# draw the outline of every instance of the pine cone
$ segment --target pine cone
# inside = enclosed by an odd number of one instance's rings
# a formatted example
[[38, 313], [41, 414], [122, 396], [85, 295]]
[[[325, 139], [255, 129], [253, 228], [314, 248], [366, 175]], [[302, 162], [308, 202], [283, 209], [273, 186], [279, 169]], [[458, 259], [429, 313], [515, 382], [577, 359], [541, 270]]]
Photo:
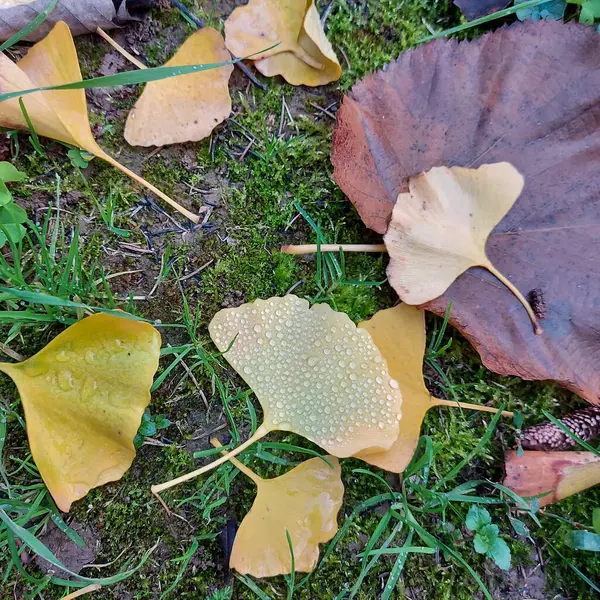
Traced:
[[[576, 441], [557, 426], [550, 422], [546, 422], [530, 427], [524, 431], [520, 440], [522, 448], [528, 450], [568, 450], [578, 445]], [[600, 407], [592, 406], [574, 412], [559, 420], [577, 436], [588, 442], [593, 440], [600, 435]]]

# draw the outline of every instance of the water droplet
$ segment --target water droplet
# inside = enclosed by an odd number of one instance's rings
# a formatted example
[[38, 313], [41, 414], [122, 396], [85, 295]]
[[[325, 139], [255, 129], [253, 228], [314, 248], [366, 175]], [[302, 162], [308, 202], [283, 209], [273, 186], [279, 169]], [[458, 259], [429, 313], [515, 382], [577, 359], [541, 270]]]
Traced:
[[260, 333], [262, 330], [262, 326], [260, 324], [256, 324], [255, 326], [254, 324], [254, 330], [256, 333]]
[[69, 361], [70, 359], [69, 355], [63, 350], [56, 355], [56, 360], [59, 362], [64, 363]]
[[250, 366], [246, 366], [243, 368], [243, 372], [248, 375], [250, 375], [252, 372], [252, 370]]
[[399, 389], [399, 385], [397, 381], [394, 379], [390, 379], [389, 385], [394, 389]]
[[73, 389], [73, 378], [71, 372], [65, 369], [58, 372], [58, 383], [61, 390], [67, 392]]
[[309, 366], [312, 367], [314, 367], [319, 362], [319, 358], [316, 356], [310, 356], [307, 361]]

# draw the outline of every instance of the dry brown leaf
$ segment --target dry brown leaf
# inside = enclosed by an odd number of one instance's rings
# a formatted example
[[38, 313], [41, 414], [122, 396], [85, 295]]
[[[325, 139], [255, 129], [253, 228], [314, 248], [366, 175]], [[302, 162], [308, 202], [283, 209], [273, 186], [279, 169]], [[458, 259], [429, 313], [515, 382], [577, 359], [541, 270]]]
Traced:
[[142, 415], [150, 400], [150, 389], [158, 364], [160, 349], [160, 335], [151, 325], [140, 321], [104, 314], [97, 314], [86, 318], [65, 330], [36, 355], [19, 364], [0, 363], [0, 370], [10, 376], [18, 387], [24, 410], [31, 453], [43, 479], [59, 508], [66, 513], [73, 502], [85, 496], [90, 489], [121, 478], [135, 457], [133, 440], [140, 425]]
[[[232, 451], [232, 457], [271, 431], [292, 431], [312, 441], [338, 457], [346, 457], [369, 451], [376, 452], [389, 449], [398, 436], [402, 400], [398, 384], [389, 374], [385, 360], [366, 331], [358, 329], [345, 313], [335, 312], [327, 304], [316, 304], [310, 307], [308, 302], [293, 295], [248, 303], [236, 308], [220, 310], [209, 324], [209, 332], [216, 346], [254, 392], [263, 409], [263, 422], [252, 437]], [[152, 491], [156, 493], [197, 476], [227, 461], [229, 454], [193, 472], [166, 483], [153, 486]]]
[[[201, 140], [210, 135], [214, 128], [228, 117], [231, 111], [231, 100], [228, 87], [229, 78], [233, 70], [233, 64], [218, 68], [148, 83], [137, 103], [128, 116], [125, 129], [125, 138], [130, 144], [142, 146], [163, 145]], [[225, 47], [223, 38], [215, 29], [205, 28], [196, 32], [184, 42], [177, 52], [164, 66], [180, 66], [231, 61], [231, 55]]]
[[335, 179], [370, 228], [385, 234], [397, 196], [407, 190], [409, 178], [439, 165], [473, 167], [486, 163], [511, 162], [524, 177], [525, 187], [517, 202], [488, 238], [487, 253], [494, 265], [534, 303], [545, 335], [534, 335], [529, 318], [514, 296], [487, 271], [474, 267], [459, 277], [443, 295], [424, 307], [441, 315], [449, 313], [451, 323], [476, 347], [486, 367], [496, 372], [537, 380], [551, 380], [600, 405], [600, 338], [598, 334], [600, 279], [591, 274], [600, 273], [600, 218], [598, 157], [600, 150], [600, 75], [596, 62], [600, 52], [600, 38], [591, 27], [557, 21], [513, 24], [469, 41], [439, 40], [410, 49], [382, 71], [369, 75], [353, 87], [340, 108], [332, 153]]
[[[94, 32], [98, 26], [104, 29], [116, 28], [125, 21], [139, 19], [153, 5], [155, 0], [117, 0], [60, 0], [57, 6], [46, 20], [35, 30], [24, 39], [28, 41], [38, 41], [47, 35], [57, 22], [62, 21], [66, 22], [69, 26], [73, 35], [77, 35]], [[50, 0], [0, 0], [0, 41], [6, 40], [29, 24], [35, 18], [47, 8]]]
[[[23, 101], [34, 128], [39, 135], [55, 139], [81, 148], [106, 161], [149, 189], [194, 222], [200, 221], [198, 216], [181, 206], [145, 180], [122, 165], [103, 151], [93, 138], [90, 127], [84, 90], [53, 90], [34, 93], [26, 96]], [[58, 22], [48, 36], [33, 46], [25, 57], [16, 64], [3, 54], [0, 55], [0, 92], [5, 93], [41, 87], [66, 84], [82, 80], [76, 51], [69, 28], [64, 22]], [[19, 104], [18, 97], [0, 103], [0, 126], [28, 130], [28, 126]]]
[[[246, 6], [235, 9], [225, 24], [226, 45], [234, 56], [246, 56], [251, 55], [257, 69], [266, 76], [282, 75], [292, 85], [318, 86], [337, 80], [341, 75], [341, 67], [331, 44], [325, 35], [314, 0], [251, 0]], [[280, 44], [264, 53], [266, 47]]]
[[344, 490], [339, 462], [335, 457], [325, 456], [328, 463], [320, 458], [313, 458], [302, 463], [283, 475], [272, 479], [263, 479], [233, 457], [232, 463], [257, 485], [257, 495], [251, 509], [244, 518], [236, 534], [230, 559], [230, 567], [242, 574], [248, 574], [254, 577], [269, 577], [291, 573], [291, 555], [286, 530], [289, 534], [294, 556], [295, 572], [311, 572], [318, 560], [319, 544], [331, 540], [338, 530], [337, 516], [343, 500]]
[[527, 498], [548, 492], [552, 492], [538, 499], [541, 507], [555, 502], [596, 485], [600, 483], [600, 457], [591, 452], [559, 451], [552, 452], [534, 451], [523, 451], [521, 458], [516, 451], [508, 451], [505, 457], [506, 478], [503, 483], [522, 497]]
[[[402, 473], [411, 460], [417, 447], [422, 423], [428, 410], [436, 406], [446, 406], [491, 412], [496, 412], [495, 408], [470, 404], [465, 404], [433, 397], [426, 388], [422, 373], [426, 343], [424, 311], [407, 304], [402, 304], [393, 308], [381, 310], [370, 320], [361, 323], [357, 326], [368, 331], [371, 337], [387, 362], [390, 375], [399, 382], [402, 393], [402, 418], [398, 437], [390, 449], [384, 452], [358, 454], [357, 457], [369, 463], [392, 472]], [[505, 413], [507, 417], [513, 413]]]
[[490, 271], [512, 291], [527, 311], [537, 331], [541, 333], [535, 314], [526, 299], [492, 264], [485, 251], [488, 236], [513, 205], [523, 189], [524, 181], [516, 169], [507, 162], [481, 166], [477, 169], [437, 167], [409, 179], [409, 192], [400, 194], [394, 207], [390, 224], [384, 240], [390, 256], [390, 262], [387, 271], [389, 282], [403, 301], [414, 305], [428, 302], [442, 295], [460, 274], [472, 267], [481, 266]]

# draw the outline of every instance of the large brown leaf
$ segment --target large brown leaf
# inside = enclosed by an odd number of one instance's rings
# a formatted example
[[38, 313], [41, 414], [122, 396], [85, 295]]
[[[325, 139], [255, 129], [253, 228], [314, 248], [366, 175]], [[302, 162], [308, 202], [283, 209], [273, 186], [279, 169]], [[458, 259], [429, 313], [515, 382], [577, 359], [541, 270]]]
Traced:
[[508, 26], [470, 42], [439, 40], [407, 52], [385, 70], [369, 76], [355, 86], [340, 108], [332, 155], [335, 180], [354, 203], [367, 226], [384, 234], [398, 193], [406, 192], [408, 178], [438, 165], [473, 167], [503, 161], [511, 162], [525, 178], [525, 188], [515, 205], [490, 235], [486, 249], [492, 263], [526, 295], [534, 291], [538, 312], [546, 314], [541, 323], [545, 335], [536, 336], [520, 303], [494, 277], [478, 267], [467, 271], [440, 297], [424, 307], [442, 315], [452, 301], [451, 322], [476, 346], [485, 365], [496, 372], [532, 379], [553, 380], [600, 405], [600, 279], [600, 171], [598, 164], [600, 149], [600, 38], [593, 29], [575, 23], [539, 22]]
[[[138, 18], [154, 4], [154, 0], [60, 0], [57, 6], [52, 12], [47, 20], [43, 23], [25, 39], [29, 41], [37, 41], [46, 36], [57, 22], [64, 21], [68, 24], [73, 35], [94, 32], [99, 25], [104, 29], [111, 29], [117, 27], [125, 21]], [[36, 17], [48, 7], [50, 0], [0, 0], [0, 40], [5, 40], [25, 27]]]

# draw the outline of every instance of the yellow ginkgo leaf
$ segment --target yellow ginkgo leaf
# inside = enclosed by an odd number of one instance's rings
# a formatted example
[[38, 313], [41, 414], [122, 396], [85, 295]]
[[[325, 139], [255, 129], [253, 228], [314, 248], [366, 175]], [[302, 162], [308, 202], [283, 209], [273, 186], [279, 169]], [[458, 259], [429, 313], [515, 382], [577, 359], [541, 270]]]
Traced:
[[[402, 400], [398, 384], [389, 374], [385, 360], [367, 332], [356, 327], [346, 314], [333, 311], [327, 304], [317, 304], [310, 308], [307, 301], [292, 295], [247, 303], [237, 308], [220, 310], [209, 324], [209, 332], [216, 346], [252, 389], [263, 408], [263, 422], [254, 435], [230, 454], [234, 456], [272, 430], [292, 431], [314, 442], [335, 456], [344, 457], [389, 449], [398, 436]], [[226, 461], [229, 455], [191, 473], [152, 488], [155, 493], [197, 476]]]
[[[498, 412], [494, 408], [472, 404], [465, 404], [432, 397], [425, 385], [422, 372], [426, 343], [424, 311], [407, 304], [401, 304], [396, 307], [379, 311], [371, 320], [360, 323], [358, 327], [368, 331], [387, 363], [390, 375], [399, 382], [403, 397], [401, 426], [398, 437], [390, 449], [384, 452], [357, 454], [358, 458], [389, 471], [400, 473], [406, 468], [416, 449], [420, 435], [421, 425], [427, 411], [434, 406], [447, 406], [492, 412]], [[512, 413], [506, 412], [505, 416], [512, 416]]]
[[[316, 565], [319, 554], [319, 544], [329, 541], [338, 532], [337, 516], [343, 500], [344, 490], [339, 462], [335, 457], [327, 456], [322, 458], [313, 458], [302, 463], [283, 475], [272, 479], [263, 479], [234, 457], [231, 462], [257, 485], [257, 495], [250, 510], [243, 520], [236, 534], [230, 559], [230, 567], [241, 573], [260, 578], [291, 573], [291, 553], [286, 530], [289, 534], [294, 557], [295, 571], [310, 572]], [[211, 440], [214, 446], [221, 446], [216, 440]]]
[[[232, 105], [228, 87], [229, 78], [233, 70], [233, 65], [226, 65], [218, 68], [148, 83], [144, 91], [129, 115], [125, 126], [125, 138], [130, 144], [142, 146], [163, 145], [201, 140], [207, 137], [217, 125], [225, 120], [230, 114]], [[164, 66], [182, 66], [203, 63], [219, 63], [231, 60], [231, 55], [225, 47], [223, 38], [215, 29], [205, 28], [196, 32], [184, 42], [175, 55]]]
[[[318, 86], [337, 80], [341, 75], [341, 67], [331, 44], [325, 35], [314, 0], [251, 0], [247, 5], [234, 10], [225, 24], [226, 44], [229, 50], [236, 56], [246, 56], [251, 55], [257, 69], [266, 76], [282, 75], [292, 85]], [[263, 50], [275, 44], [279, 44], [267, 51]]]
[[542, 451], [525, 451], [520, 455], [515, 451], [508, 451], [505, 458], [506, 477], [503, 484], [525, 498], [546, 494], [539, 498], [539, 506], [546, 506], [569, 496], [600, 484], [600, 457], [591, 452], [563, 451], [546, 452]]
[[19, 364], [0, 363], [0, 370], [10, 376], [18, 387], [24, 410], [31, 453], [42, 477], [59, 508], [67, 512], [73, 502], [85, 496], [90, 489], [121, 478], [135, 457], [133, 441], [140, 424], [142, 415], [150, 400], [150, 389], [158, 364], [160, 348], [160, 335], [150, 324], [130, 319], [104, 314], [95, 314], [73, 325], [58, 336], [36, 355]]
[[[27, 95], [23, 101], [34, 129], [40, 135], [58, 140], [81, 148], [106, 161], [149, 189], [192, 221], [198, 222], [200, 217], [181, 206], [151, 184], [122, 165], [103, 151], [93, 138], [90, 127], [84, 89], [70, 90], [48, 90]], [[82, 79], [76, 51], [70, 30], [64, 22], [59, 21], [48, 35], [30, 49], [25, 57], [15, 64], [5, 54], [0, 54], [0, 90], [5, 93], [41, 87], [61, 85], [76, 82]], [[17, 97], [0, 103], [0, 126], [28, 130], [28, 125]]]
[[488, 236], [515, 203], [524, 186], [523, 176], [509, 163], [481, 165], [479, 169], [436, 167], [409, 180], [409, 192], [400, 194], [394, 207], [390, 224], [384, 240], [391, 259], [387, 271], [390, 283], [404, 302], [415, 305], [425, 303], [443, 294], [458, 276], [471, 267], [480, 266], [487, 269], [511, 290], [527, 310], [537, 334], [542, 331], [528, 302], [514, 285], [494, 267], [486, 254], [485, 247]]

